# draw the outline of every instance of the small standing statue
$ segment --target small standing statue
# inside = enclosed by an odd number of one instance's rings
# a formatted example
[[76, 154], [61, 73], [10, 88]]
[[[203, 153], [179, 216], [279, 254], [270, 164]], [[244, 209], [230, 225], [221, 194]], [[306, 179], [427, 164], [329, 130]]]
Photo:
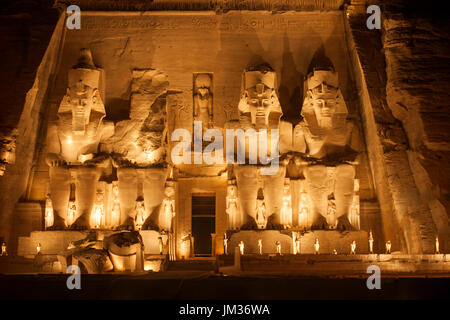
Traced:
[[262, 239], [258, 239], [258, 252], [261, 256], [262, 254]]
[[6, 242], [3, 242], [1, 246], [1, 256], [5, 256], [9, 255], [7, 253], [7, 249]]
[[439, 240], [437, 236], [436, 238], [435, 243], [435, 252], [436, 254], [440, 254], [439, 244]]
[[278, 241], [276, 241], [276, 253], [279, 255], [281, 255], [281, 243]]
[[354, 239], [353, 242], [351, 244], [351, 249], [350, 253], [351, 255], [355, 255], [356, 253], [356, 242]]
[[298, 236], [295, 241], [296, 250], [296, 254], [299, 254], [300, 252], [300, 239]]
[[166, 196], [162, 203], [161, 208], [159, 219], [160, 230], [164, 230], [170, 232], [171, 230], [172, 222], [173, 218], [175, 215], [175, 206], [174, 191], [173, 187], [169, 186], [165, 188], [165, 196]]
[[373, 254], [373, 250], [374, 240], [372, 233], [372, 232], [370, 229], [369, 236], [369, 253], [372, 254]]
[[163, 242], [162, 237], [160, 237], [158, 238], [159, 242], [159, 250], [161, 256], [163, 253]]
[[329, 229], [335, 229], [337, 224], [336, 215], [336, 204], [334, 199], [329, 199], [328, 202], [326, 219], [328, 226]]
[[392, 242], [388, 241], [386, 243], [386, 254], [390, 254], [391, 252], [391, 243]]
[[53, 208], [50, 196], [48, 193], [46, 197], [45, 214], [45, 229], [47, 229], [53, 225], [54, 221]]
[[76, 216], [77, 210], [76, 206], [75, 201], [70, 201], [69, 204], [68, 212], [67, 217], [67, 222], [69, 227], [72, 225], [75, 220]]
[[256, 222], [259, 230], [260, 229], [265, 229], [267, 222], [265, 212], [266, 214], [265, 202], [264, 204], [264, 199], [257, 198], [256, 218]]
[[37, 253], [39, 256], [41, 249], [41, 245], [39, 242], [36, 248]]
[[241, 222], [239, 218], [238, 202], [237, 193], [237, 188], [234, 184], [229, 184], [228, 187], [227, 191], [226, 204], [226, 212], [228, 216], [228, 225], [230, 230], [232, 230], [239, 229]]
[[240, 254], [243, 255], [244, 255], [244, 242], [241, 240], [238, 246], [239, 246]]
[[319, 241], [317, 237], [315, 241], [314, 248], [315, 254], [319, 254], [319, 252], [320, 246]]
[[94, 209], [95, 227], [96, 229], [100, 228], [100, 227], [102, 223], [102, 219], [104, 215], [104, 202], [103, 193], [101, 192], [97, 192], [95, 206], [94, 204]]
[[227, 255], [228, 253], [228, 240], [227, 235], [225, 232], [224, 235], [223, 243], [224, 249], [224, 254]]
[[282, 199], [282, 207], [280, 211], [280, 217], [281, 223], [286, 229], [293, 225], [292, 224], [292, 216], [291, 195], [290, 188], [289, 184], [285, 184], [284, 187], [284, 191]]
[[308, 209], [307, 194], [303, 192], [300, 195], [299, 205], [298, 220], [298, 226], [301, 228], [307, 228], [308, 220]]
[[119, 189], [117, 184], [116, 183], [113, 187], [112, 192], [113, 190], [113, 205], [111, 213], [112, 213], [111, 222], [112, 226], [118, 226], [120, 223], [120, 206], [119, 193]]
[[141, 230], [142, 226], [143, 226], [145, 213], [144, 201], [137, 201], [136, 204], [136, 212], [135, 225], [137, 230]]

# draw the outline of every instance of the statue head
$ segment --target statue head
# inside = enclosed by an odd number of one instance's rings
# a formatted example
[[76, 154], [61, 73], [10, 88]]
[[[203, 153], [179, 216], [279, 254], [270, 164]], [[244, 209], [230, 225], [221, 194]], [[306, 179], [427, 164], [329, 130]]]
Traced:
[[165, 193], [166, 197], [170, 198], [174, 196], [175, 192], [173, 187], [171, 186], [166, 186], [165, 189]]
[[227, 191], [228, 196], [235, 196], [237, 192], [236, 191], [236, 186], [234, 185], [228, 185], [227, 190]]
[[144, 210], [144, 201], [140, 200], [136, 202], [136, 209], [137, 211]]
[[321, 69], [314, 69], [307, 77], [305, 81], [306, 97], [304, 101], [301, 114], [309, 124], [316, 122], [319, 127], [331, 127], [335, 126], [334, 121], [339, 118], [346, 118], [348, 111], [346, 105], [339, 88], [339, 82], [337, 73], [331, 68]]
[[86, 126], [89, 122], [90, 116], [92, 111], [98, 112], [104, 115], [105, 111], [104, 106], [99, 93], [100, 71], [94, 65], [91, 53], [89, 49], [81, 49], [79, 60], [68, 72], [68, 84], [67, 93], [58, 111], [59, 114], [68, 112], [72, 112], [72, 129], [75, 135], [84, 135]]
[[96, 194], [96, 200], [98, 203], [102, 203], [104, 198], [103, 193], [104, 192], [98, 191]]
[[241, 113], [250, 113], [252, 125], [257, 123], [257, 117], [261, 117], [267, 127], [271, 122], [277, 125], [282, 114], [281, 108], [276, 91], [276, 74], [270, 66], [262, 65], [261, 66], [248, 68], [244, 72], [243, 78], [242, 95], [238, 108]]
[[203, 97], [207, 96], [210, 92], [212, 84], [211, 76], [208, 74], [198, 74], [195, 79], [195, 93], [201, 95], [199, 96]]
[[234, 180], [228, 180], [227, 191], [227, 196], [236, 196], [237, 192], [237, 187], [235, 183], [237, 182]]

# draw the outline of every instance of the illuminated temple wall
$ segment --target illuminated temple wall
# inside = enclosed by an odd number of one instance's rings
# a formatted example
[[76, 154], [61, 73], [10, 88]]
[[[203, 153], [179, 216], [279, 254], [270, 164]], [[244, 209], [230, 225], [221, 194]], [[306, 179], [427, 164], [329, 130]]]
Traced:
[[[427, 244], [411, 244], [408, 235], [416, 229], [406, 222], [400, 200], [395, 197], [400, 183], [390, 181], [392, 162], [382, 150], [374, 116], [374, 110], [360, 64], [350, 26], [343, 10], [291, 12], [274, 14], [263, 11], [231, 11], [226, 13], [202, 12], [82, 12], [81, 30], [56, 29], [53, 37], [60, 40], [60, 49], [47, 59], [58, 62], [54, 72], [55, 78], [46, 98], [42, 103], [42, 130], [37, 131], [36, 141], [44, 141], [48, 123], [56, 119], [56, 113], [67, 88], [67, 72], [76, 62], [81, 48], [90, 48], [96, 66], [103, 70], [103, 100], [106, 112], [105, 120], [116, 122], [129, 119], [131, 92], [132, 71], [136, 69], [156, 69], [167, 75], [169, 91], [177, 92], [177, 107], [173, 108], [168, 104], [167, 120], [170, 130], [182, 127], [192, 131], [193, 111], [193, 78], [195, 73], [210, 73], [213, 77], [213, 117], [215, 126], [223, 128], [226, 121], [239, 118], [237, 108], [241, 93], [242, 72], [246, 67], [267, 63], [275, 70], [278, 81], [278, 94], [283, 111], [283, 119], [296, 124], [299, 120], [304, 91], [303, 82], [313, 62], [326, 56], [339, 74], [339, 84], [349, 112], [348, 118], [354, 119], [361, 130], [362, 152], [356, 175], [360, 185], [361, 217], [361, 230], [372, 230], [380, 248], [386, 239], [393, 242], [393, 251], [433, 251], [427, 245], [435, 240], [430, 234]], [[176, 213], [174, 223], [178, 258], [184, 255], [181, 238], [192, 232], [192, 194], [212, 194], [215, 198], [215, 213], [216, 253], [223, 253], [222, 237], [227, 229], [227, 215], [225, 211], [227, 188], [226, 166], [183, 165], [175, 166], [172, 177], [176, 187]], [[36, 163], [30, 171], [26, 189], [20, 201], [15, 205], [13, 217], [12, 240], [43, 228], [43, 210], [49, 183], [49, 173], [45, 158], [47, 151], [44, 145], [34, 156]], [[431, 220], [431, 213], [425, 209], [419, 214], [428, 216]], [[398, 161], [407, 160], [403, 153]], [[414, 181], [410, 179], [411, 189], [415, 188]]]

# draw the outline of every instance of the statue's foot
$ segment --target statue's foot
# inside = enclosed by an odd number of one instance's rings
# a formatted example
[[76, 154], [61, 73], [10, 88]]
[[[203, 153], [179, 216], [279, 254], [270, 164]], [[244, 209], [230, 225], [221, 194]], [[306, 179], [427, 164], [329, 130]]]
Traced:
[[[54, 214], [54, 221], [52, 226], [45, 229], [48, 231], [63, 230], [67, 229], [66, 225], [65, 220], [57, 214]], [[56, 213], [56, 211], [54, 212]]]
[[337, 229], [343, 231], [349, 231], [354, 230], [354, 229], [349, 220], [347, 216], [342, 216], [338, 218]]
[[89, 228], [89, 226], [83, 225], [79, 225], [75, 223], [70, 226], [70, 230], [78, 230], [76, 231], [88, 230]]
[[124, 222], [124, 223], [119, 226], [118, 229], [118, 230], [122, 230], [122, 231], [126, 230], [130, 231], [134, 231], [135, 229], [134, 219], [132, 217], [128, 217]]
[[326, 218], [321, 215], [318, 215], [314, 220], [311, 227], [312, 230], [324, 230], [328, 228], [328, 224], [327, 223]]
[[80, 216], [77, 219], [70, 227], [71, 230], [85, 230], [89, 229], [89, 219], [88, 215], [84, 214]]
[[66, 228], [66, 226], [64, 225], [53, 225], [50, 227], [46, 228], [46, 231], [52, 231], [65, 230]]

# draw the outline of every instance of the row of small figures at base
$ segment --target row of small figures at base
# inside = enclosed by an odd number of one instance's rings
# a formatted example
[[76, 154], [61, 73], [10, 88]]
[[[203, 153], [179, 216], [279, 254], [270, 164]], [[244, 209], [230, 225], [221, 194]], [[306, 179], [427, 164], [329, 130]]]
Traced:
[[[300, 238], [296, 238], [293, 253], [295, 255], [300, 253]], [[316, 238], [313, 246], [314, 248], [314, 254], [319, 254], [320, 248], [319, 238]], [[356, 255], [356, 249], [357, 245], [354, 239], [350, 245], [350, 255]], [[391, 254], [392, 243], [388, 240], [385, 244], [385, 254]], [[374, 241], [372, 236], [369, 239], [369, 254], [374, 254], [373, 245]], [[281, 256], [281, 245], [280, 241], [276, 241], [276, 254]], [[262, 244], [262, 239], [258, 239], [258, 254], [263, 255]], [[238, 245], [239, 249], [241, 255], [244, 255], [244, 248], [245, 246], [243, 241], [240, 241]], [[225, 235], [224, 242], [224, 254], [227, 255], [228, 253], [228, 240]], [[435, 254], [440, 254], [439, 245], [439, 240], [436, 236], [435, 250]], [[333, 254], [337, 255], [338, 253], [336, 249], [333, 249]]]

